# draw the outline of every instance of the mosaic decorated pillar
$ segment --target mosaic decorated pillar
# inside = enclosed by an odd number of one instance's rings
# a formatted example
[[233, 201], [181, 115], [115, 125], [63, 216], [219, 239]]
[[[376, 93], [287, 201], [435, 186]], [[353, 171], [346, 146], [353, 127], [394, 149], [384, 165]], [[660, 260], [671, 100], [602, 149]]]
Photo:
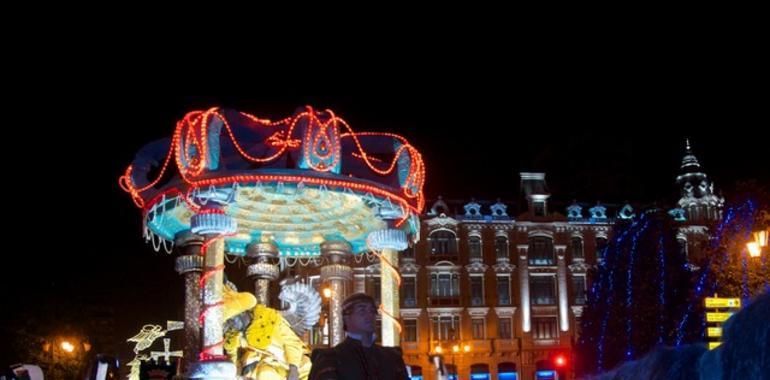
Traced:
[[321, 269], [321, 278], [323, 282], [327, 284], [331, 290], [331, 296], [329, 302], [330, 344], [334, 346], [342, 342], [345, 338], [345, 334], [343, 329], [342, 310], [342, 302], [345, 296], [345, 288], [346, 282], [350, 281], [352, 277], [352, 271], [348, 263], [351, 252], [351, 245], [347, 242], [340, 240], [332, 240], [321, 243], [320, 248], [322, 257], [325, 259], [325, 264]]
[[400, 315], [399, 293], [400, 277], [398, 270], [398, 253], [408, 247], [407, 236], [404, 231], [396, 229], [384, 229], [371, 232], [367, 239], [368, 246], [379, 253], [380, 257], [381, 283], [381, 304], [380, 309], [382, 317], [382, 329], [381, 333], [383, 346], [394, 347], [400, 345], [400, 339], [401, 325], [399, 321]]
[[270, 296], [269, 292], [270, 282], [278, 279], [279, 275], [278, 261], [279, 259], [279, 250], [275, 243], [271, 242], [250, 243], [246, 248], [247, 254], [254, 262], [247, 267], [247, 275], [255, 284], [255, 294], [258, 304], [269, 306]]
[[203, 259], [200, 254], [201, 247], [204, 241], [203, 236], [193, 234], [189, 229], [176, 234], [175, 245], [180, 255], [176, 259], [175, 268], [178, 273], [183, 276], [185, 285], [185, 306], [184, 333], [185, 341], [181, 372], [186, 373], [189, 365], [197, 360], [200, 349], [200, 332], [201, 326], [199, 320], [201, 302], [199, 285], [203, 266]]
[[202, 344], [198, 362], [190, 368], [190, 379], [224, 379], [233, 380], [236, 376], [236, 369], [233, 363], [229, 361], [224, 354], [223, 309], [222, 303], [223, 297], [224, 264], [225, 246], [224, 235], [231, 234], [236, 231], [236, 223], [234, 219], [223, 212], [222, 207], [210, 199], [205, 206], [191, 218], [191, 232], [203, 235], [206, 239], [202, 246], [203, 264], [204, 273], [201, 281], [202, 301], [201, 309], [202, 331]]

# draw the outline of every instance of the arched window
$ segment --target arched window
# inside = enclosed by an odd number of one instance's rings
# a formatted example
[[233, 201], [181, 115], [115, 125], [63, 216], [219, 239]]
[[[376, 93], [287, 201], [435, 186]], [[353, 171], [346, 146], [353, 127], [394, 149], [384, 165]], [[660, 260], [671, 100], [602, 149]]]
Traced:
[[682, 238], [677, 238], [677, 241], [679, 249], [680, 256], [685, 260], [688, 260], [688, 248], [686, 239]]
[[584, 258], [583, 249], [583, 241], [581, 237], [579, 236], [573, 236], [571, 239], [571, 246], [572, 258], [573, 260], [578, 259], [582, 259]]
[[507, 237], [503, 236], [497, 236], [495, 239], [495, 250], [497, 259], [505, 259], [509, 258], [508, 251], [508, 241]]
[[498, 380], [517, 380], [517, 371], [516, 364], [511, 362], [502, 362], [504, 363], [499, 363], [497, 368], [498, 372]]
[[603, 260], [604, 258], [604, 252], [607, 246], [607, 238], [602, 236], [600, 236], [596, 238], [596, 255], [597, 259]]
[[478, 380], [489, 380], [490, 378], [489, 372], [489, 368], [488, 364], [479, 363], [471, 365], [471, 379]]
[[469, 246], [469, 257], [472, 259], [482, 259], [482, 243], [480, 237], [475, 235], [470, 237], [468, 242]]
[[544, 266], [555, 265], [554, 252], [552, 239], [550, 237], [540, 236], [530, 237], [529, 246], [529, 264], [535, 266]]
[[429, 237], [430, 241], [431, 253], [433, 255], [457, 255], [457, 247], [456, 236], [453, 232], [446, 230], [439, 230], [431, 233]]

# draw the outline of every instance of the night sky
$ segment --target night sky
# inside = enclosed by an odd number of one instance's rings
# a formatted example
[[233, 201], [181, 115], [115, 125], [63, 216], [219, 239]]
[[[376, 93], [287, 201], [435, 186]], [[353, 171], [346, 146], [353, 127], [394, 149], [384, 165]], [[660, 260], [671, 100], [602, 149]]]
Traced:
[[[116, 337], [125, 356], [132, 346], [122, 343], [144, 324], [182, 318], [182, 282], [173, 269], [173, 257], [155, 251], [141, 239], [141, 214], [116, 182], [137, 151], [146, 143], [172, 134], [176, 122], [188, 111], [213, 106], [229, 107], [272, 119], [288, 116], [298, 107], [309, 104], [317, 108], [331, 108], [357, 131], [381, 131], [401, 134], [422, 152], [427, 168], [426, 196], [433, 200], [438, 194], [450, 199], [502, 199], [510, 204], [519, 203], [519, 171], [545, 171], [554, 200], [563, 203], [576, 199], [586, 202], [673, 202], [679, 196], [674, 182], [683, 153], [685, 136], [690, 138], [695, 154], [718, 189], [726, 189], [738, 180], [756, 178], [764, 184], [770, 181], [767, 137], [758, 137], [759, 130], [767, 126], [765, 103], [729, 80], [717, 83], [693, 77], [686, 81], [660, 82], [646, 76], [631, 81], [594, 83], [591, 78], [557, 85], [549, 82], [534, 90], [513, 91], [511, 84], [469, 83], [461, 87], [439, 83], [379, 91], [358, 91], [345, 95], [293, 95], [259, 88], [254, 96], [173, 96], [146, 92], [139, 97], [126, 92], [95, 93], [76, 100], [78, 110], [60, 114], [68, 120], [67, 128], [46, 132], [40, 146], [49, 152], [46, 178], [36, 180], [35, 198], [38, 208], [22, 233], [31, 245], [18, 254], [8, 255], [13, 272], [5, 277], [15, 290], [5, 305], [13, 305], [13, 315], [59, 312], [70, 315], [80, 302], [112, 305], [116, 314]], [[234, 268], [231, 275], [237, 279], [245, 269]]]

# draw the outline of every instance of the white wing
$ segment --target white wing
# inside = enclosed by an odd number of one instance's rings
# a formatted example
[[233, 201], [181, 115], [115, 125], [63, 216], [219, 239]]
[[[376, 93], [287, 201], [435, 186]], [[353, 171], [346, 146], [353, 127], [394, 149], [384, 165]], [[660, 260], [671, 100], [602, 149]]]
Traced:
[[320, 318], [322, 300], [317, 291], [311, 285], [300, 283], [296, 283], [283, 286], [278, 298], [289, 304], [289, 308], [281, 312], [283, 316], [290, 324], [297, 335], [302, 336], [306, 330], [310, 329], [317, 323]]

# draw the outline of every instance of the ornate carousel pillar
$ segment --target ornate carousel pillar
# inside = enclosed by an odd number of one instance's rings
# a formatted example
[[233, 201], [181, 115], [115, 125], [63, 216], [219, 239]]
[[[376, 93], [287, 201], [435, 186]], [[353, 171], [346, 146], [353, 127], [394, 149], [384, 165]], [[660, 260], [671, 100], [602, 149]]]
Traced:
[[275, 243], [271, 242], [260, 242], [247, 245], [247, 256], [255, 261], [247, 267], [247, 277], [255, 282], [255, 294], [258, 304], [269, 306], [270, 297], [269, 290], [270, 282], [278, 279], [279, 275], [279, 269], [277, 264], [279, 259], [279, 250]]
[[223, 287], [225, 244], [223, 235], [234, 233], [237, 227], [235, 219], [223, 213], [220, 207], [213, 200], [209, 200], [204, 208], [191, 218], [191, 232], [203, 235], [206, 239], [202, 247], [204, 273], [201, 279], [202, 303], [201, 317], [203, 330], [201, 351], [198, 362], [191, 368], [189, 378], [194, 379], [220, 379], [234, 380], [236, 376], [236, 369], [233, 363], [228, 360], [224, 354], [223, 319]]
[[178, 273], [183, 276], [185, 284], [185, 308], [184, 331], [185, 343], [183, 361], [181, 372], [185, 373], [190, 364], [197, 361], [197, 357], [200, 349], [200, 332], [201, 326], [199, 320], [201, 302], [199, 285], [203, 266], [203, 259], [199, 253], [204, 240], [202, 236], [194, 234], [187, 230], [176, 234], [175, 239], [175, 244], [180, 255], [176, 259], [175, 268]]
[[407, 236], [404, 231], [396, 229], [384, 229], [371, 232], [367, 238], [367, 243], [370, 248], [378, 252], [380, 256], [381, 284], [381, 300], [382, 328], [382, 346], [395, 347], [400, 345], [400, 339], [401, 325], [399, 321], [400, 313], [399, 294], [400, 276], [398, 270], [398, 253], [408, 247]]
[[321, 278], [323, 282], [328, 284], [332, 292], [329, 303], [330, 339], [330, 345], [335, 346], [340, 343], [345, 339], [345, 334], [343, 329], [342, 310], [342, 303], [345, 292], [345, 282], [351, 280], [352, 276], [352, 271], [348, 263], [348, 259], [352, 251], [352, 247], [348, 242], [340, 240], [332, 240], [321, 243], [320, 248], [322, 257], [326, 258], [326, 263], [321, 269]]

